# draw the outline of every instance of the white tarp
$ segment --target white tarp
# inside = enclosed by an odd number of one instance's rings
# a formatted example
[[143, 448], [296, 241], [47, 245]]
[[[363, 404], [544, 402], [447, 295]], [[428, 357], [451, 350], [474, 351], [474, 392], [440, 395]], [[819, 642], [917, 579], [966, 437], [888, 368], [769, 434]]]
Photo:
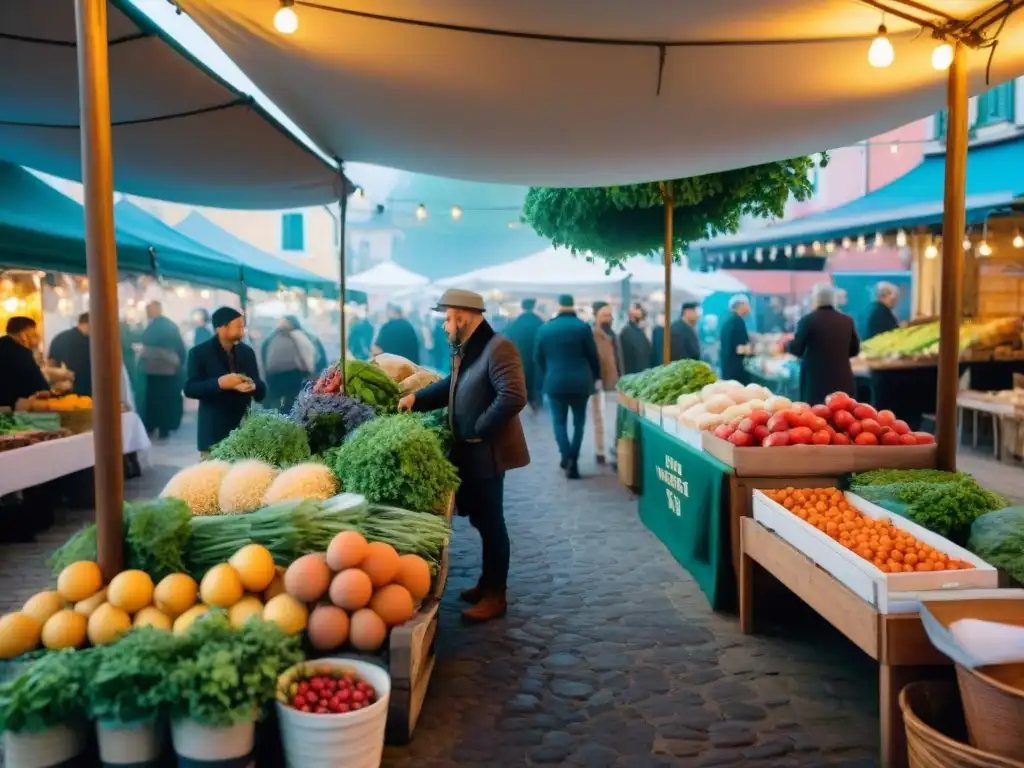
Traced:
[[[338, 201], [341, 186], [339, 172], [300, 142], [256, 104], [164, 40], [146, 18], [126, 0], [108, 4], [109, 65], [115, 188], [121, 192], [176, 202], [227, 208], [290, 208]], [[81, 171], [75, 5], [72, 0], [3, 0], [0, 4], [0, 158], [66, 179], [81, 180]]]
[[391, 293], [395, 291], [408, 290], [424, 286], [429, 283], [428, 278], [404, 268], [392, 262], [388, 261], [376, 265], [368, 270], [346, 278], [346, 290], [356, 290], [371, 294]]
[[[850, 144], [936, 112], [945, 107], [947, 75], [931, 67], [932, 35], [890, 13], [885, 16], [896, 61], [884, 70], [869, 66], [867, 50], [883, 17], [877, 7], [849, 0], [556, 0], [410, 2], [406, 0], [321, 0], [295, 3], [298, 31], [286, 37], [272, 24], [280, 0], [175, 0], [312, 140], [339, 157], [445, 176], [508, 183], [561, 186], [591, 186], [685, 177], [813, 153]], [[1024, 74], [1024, 10], [1008, 18], [992, 62], [991, 84]], [[963, 20], [997, 4], [995, 0], [928, 0], [927, 5]], [[969, 51], [970, 92], [983, 92], [990, 49]], [[887, 0], [892, 7], [927, 16], [898, 0]], [[523, 39], [506, 33], [545, 34], [551, 39]], [[570, 38], [614, 40], [617, 44], [593, 44]], [[661, 92], [657, 91], [662, 56]]]
[[575, 256], [566, 249], [557, 249], [552, 247], [518, 260], [437, 281], [435, 285], [481, 291], [493, 290], [518, 293], [529, 292], [545, 295], [576, 291], [612, 291], [630, 274], [615, 268], [608, 274], [604, 260], [588, 261], [582, 256]]

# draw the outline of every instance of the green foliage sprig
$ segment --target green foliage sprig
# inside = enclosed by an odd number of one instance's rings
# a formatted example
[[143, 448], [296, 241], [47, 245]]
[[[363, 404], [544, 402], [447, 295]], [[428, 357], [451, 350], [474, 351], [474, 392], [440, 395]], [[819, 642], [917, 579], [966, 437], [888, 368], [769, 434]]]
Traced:
[[664, 210], [666, 198], [673, 201], [673, 257], [678, 261], [689, 243], [736, 231], [745, 215], [763, 218], [783, 216], [789, 198], [801, 201], [809, 199], [815, 190], [809, 174], [816, 165], [825, 167], [828, 155], [822, 154], [820, 160], [804, 157], [682, 179], [602, 188], [531, 188], [526, 196], [522, 217], [538, 234], [551, 240], [556, 247], [565, 247], [578, 254], [592, 254], [605, 260], [610, 269], [619, 266], [628, 258], [663, 250], [664, 244]]
[[181, 644], [175, 636], [165, 630], [143, 627], [132, 631], [115, 643], [93, 649], [96, 658], [93, 672], [87, 685], [89, 713], [92, 719], [125, 724], [152, 720], [171, 700], [173, 693], [170, 683], [172, 672], [181, 652]]
[[341, 446], [331, 453], [336, 474], [347, 492], [363, 494], [369, 502], [396, 506], [420, 512], [442, 509], [450, 495], [460, 484], [455, 468], [446, 458], [437, 435], [426, 427], [415, 414], [399, 414], [379, 417], [360, 426]]
[[85, 718], [87, 686], [96, 659], [92, 651], [67, 650], [48, 653], [29, 663], [17, 673], [15, 677], [0, 686], [0, 731], [38, 733], [57, 726], [69, 724]]
[[247, 459], [258, 459], [277, 467], [286, 467], [308, 460], [311, 452], [305, 430], [286, 416], [273, 411], [259, 409], [251, 411], [243, 420], [226, 438], [215, 445], [211, 451], [211, 458], [229, 461], [239, 461]]

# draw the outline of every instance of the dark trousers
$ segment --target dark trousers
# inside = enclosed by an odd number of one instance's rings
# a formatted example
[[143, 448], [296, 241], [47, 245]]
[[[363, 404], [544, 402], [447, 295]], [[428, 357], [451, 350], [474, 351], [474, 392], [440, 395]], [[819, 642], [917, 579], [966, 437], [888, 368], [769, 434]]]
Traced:
[[504, 475], [493, 477], [470, 477], [463, 474], [460, 487], [456, 493], [456, 506], [460, 515], [468, 517], [471, 524], [478, 532], [482, 541], [482, 571], [478, 585], [486, 591], [498, 592], [503, 594], [506, 590], [510, 558], [510, 541], [505, 522], [503, 501]]
[[267, 398], [266, 407], [272, 408], [283, 413], [289, 413], [296, 398], [310, 376], [304, 372], [295, 370], [267, 374]]
[[161, 438], [166, 438], [173, 431], [181, 426], [184, 405], [180, 377], [176, 375], [156, 375], [148, 374], [146, 377], [144, 403], [143, 420], [147, 430], [151, 434], [155, 433]]
[[[555, 438], [562, 458], [572, 461], [578, 460], [583, 440], [589, 396], [575, 397], [558, 397], [548, 395], [549, 403], [552, 416]], [[571, 410], [573, 421], [573, 433], [570, 440], [568, 425], [568, 417]]]

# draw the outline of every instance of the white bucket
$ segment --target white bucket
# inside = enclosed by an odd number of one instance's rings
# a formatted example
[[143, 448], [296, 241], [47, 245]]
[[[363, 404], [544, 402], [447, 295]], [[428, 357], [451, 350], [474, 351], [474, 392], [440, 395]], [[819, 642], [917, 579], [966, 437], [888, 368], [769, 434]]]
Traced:
[[96, 722], [96, 729], [100, 760], [107, 765], [132, 765], [136, 766], [151, 763], [155, 764], [160, 758], [163, 746], [166, 723], [163, 719], [130, 723], [108, 722]]
[[[355, 659], [336, 658], [304, 663], [298, 666], [308, 669], [348, 671], [374, 688], [377, 698], [371, 706], [352, 712], [336, 714], [318, 714], [302, 712], [277, 701], [277, 711], [286, 765], [290, 768], [379, 768], [382, 758], [391, 686], [390, 676], [381, 666]], [[287, 679], [293, 676], [290, 670], [281, 677]]]
[[6, 768], [47, 768], [65, 763], [83, 753], [86, 747], [87, 739], [86, 728], [82, 725], [60, 725], [41, 732], [29, 733], [15, 733], [8, 731], [3, 733], [4, 749], [4, 759]]
[[209, 763], [213, 764], [222, 762], [234, 766], [254, 766], [255, 721], [255, 720], [228, 727], [216, 727], [206, 726], [189, 719], [173, 720], [171, 726], [172, 740], [174, 749], [179, 758], [179, 764]]

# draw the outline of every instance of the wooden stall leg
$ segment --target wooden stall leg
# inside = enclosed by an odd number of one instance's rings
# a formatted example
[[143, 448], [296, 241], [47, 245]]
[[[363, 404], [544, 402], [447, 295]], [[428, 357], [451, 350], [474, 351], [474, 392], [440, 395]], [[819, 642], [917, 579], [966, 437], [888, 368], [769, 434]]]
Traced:
[[900, 692], [908, 684], [933, 676], [934, 668], [927, 666], [890, 665], [884, 663], [879, 665], [880, 727], [880, 755], [882, 768], [906, 768], [908, 764], [907, 746], [904, 722], [898, 700]]
[[739, 611], [740, 629], [743, 634], [753, 634], [754, 630], [753, 619], [753, 604], [754, 598], [753, 593], [754, 587], [753, 580], [755, 561], [746, 554], [743, 539], [745, 539], [746, 527], [741, 525], [739, 533], [741, 538], [740, 555], [739, 582], [738, 586], [739, 598]]

